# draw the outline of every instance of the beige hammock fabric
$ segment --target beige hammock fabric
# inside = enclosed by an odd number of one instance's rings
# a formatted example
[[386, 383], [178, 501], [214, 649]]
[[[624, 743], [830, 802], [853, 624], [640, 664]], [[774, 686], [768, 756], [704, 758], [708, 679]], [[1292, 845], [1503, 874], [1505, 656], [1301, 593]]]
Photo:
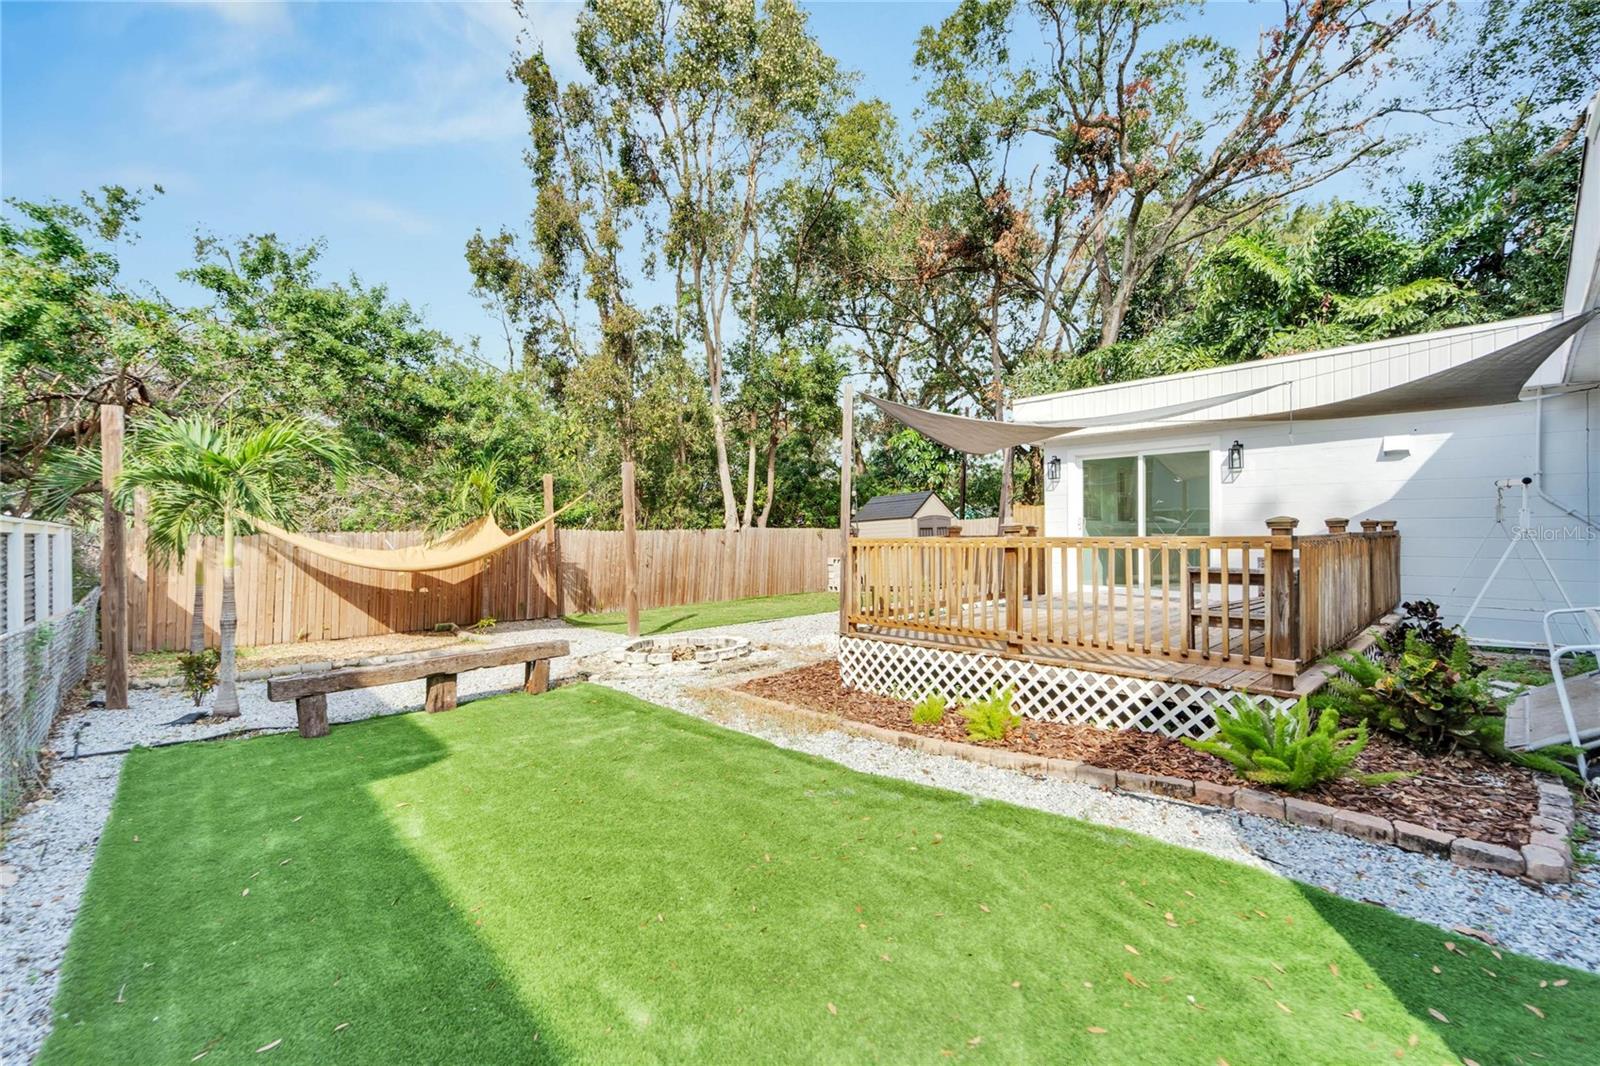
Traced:
[[353, 566], [393, 572], [414, 572], [442, 570], [472, 562], [492, 555], [532, 537], [568, 509], [581, 501], [580, 497], [538, 522], [518, 531], [507, 533], [488, 515], [427, 544], [388, 549], [365, 548], [335, 544], [305, 535], [287, 531], [261, 520], [253, 520], [252, 524], [260, 530], [320, 557]]

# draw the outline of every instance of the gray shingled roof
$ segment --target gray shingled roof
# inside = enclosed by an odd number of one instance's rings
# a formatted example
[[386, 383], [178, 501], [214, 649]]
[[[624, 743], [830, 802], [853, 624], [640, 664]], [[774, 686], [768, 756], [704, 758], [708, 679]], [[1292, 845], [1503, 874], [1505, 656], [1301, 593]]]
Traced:
[[854, 517], [855, 522], [910, 518], [915, 516], [918, 511], [935, 492], [930, 491], [922, 492], [882, 495], [873, 498], [860, 508]]

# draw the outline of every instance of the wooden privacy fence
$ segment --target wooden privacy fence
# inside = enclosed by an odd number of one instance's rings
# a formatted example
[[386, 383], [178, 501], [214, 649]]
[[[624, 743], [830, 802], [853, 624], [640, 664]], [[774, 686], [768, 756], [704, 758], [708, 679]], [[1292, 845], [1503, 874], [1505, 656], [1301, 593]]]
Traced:
[[922, 635], [955, 643], [980, 642], [1024, 653], [1117, 653], [1148, 659], [1233, 664], [1269, 673], [1287, 683], [1303, 668], [1394, 608], [1399, 598], [1399, 536], [1390, 530], [1295, 537], [1289, 524], [1277, 524], [1268, 536], [852, 539], [846, 612], [848, 628], [863, 635]]
[[[235, 585], [241, 645], [261, 645], [426, 630], [447, 622], [465, 626], [487, 617], [504, 622], [620, 608], [624, 593], [621, 531], [560, 530], [554, 547], [543, 537], [530, 538], [482, 561], [440, 571], [413, 573], [381, 571], [335, 563], [262, 534], [237, 539]], [[727, 599], [826, 590], [828, 557], [840, 555], [837, 529], [748, 529], [639, 531], [640, 599], [644, 608]], [[151, 559], [135, 521], [130, 549], [130, 641], [133, 652], [186, 649], [194, 594], [194, 560], [204, 559], [206, 641], [215, 645], [220, 617], [220, 538], [197, 538], [184, 565]], [[329, 542], [358, 547], [393, 548], [425, 542], [421, 532], [316, 534]]]

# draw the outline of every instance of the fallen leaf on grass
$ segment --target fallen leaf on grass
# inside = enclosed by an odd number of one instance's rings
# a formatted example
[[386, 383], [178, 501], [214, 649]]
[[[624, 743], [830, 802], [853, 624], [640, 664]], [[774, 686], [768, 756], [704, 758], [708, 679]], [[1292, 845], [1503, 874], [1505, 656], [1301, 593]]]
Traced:
[[337, 1033], [349, 1027], [351, 1023], [347, 1021], [345, 1021], [334, 1027], [333, 1032]]
[[1275, 970], [1281, 974], [1287, 973], [1286, 972], [1285, 968], [1275, 962], [1271, 962], [1270, 964]]
[[982, 903], [978, 903], [979, 909], [985, 913], [990, 913], [990, 908], [986, 905]]
[[1141, 954], [1138, 949], [1131, 945], [1125, 944], [1124, 947], [1127, 952], [1136, 956]]
[[1359, 1022], [1364, 1022], [1365, 1020], [1362, 1012], [1358, 1009], [1353, 1009], [1347, 1012], [1343, 1015]]
[[242, 893], [242, 896], [246, 897], [249, 896], [250, 892], [249, 888], [245, 888]]
[[1145, 988], [1149, 986], [1139, 979], [1129, 971], [1124, 971], [1123, 976], [1124, 980], [1135, 987]]
[[1092, 1034], [1101, 1035], [1105, 1034], [1107, 1030], [1101, 1027], [1095, 1026], [1090, 1026], [1086, 1028], [1087, 1032]]
[[967, 1041], [968, 1047], [976, 1047], [980, 1045], [982, 1041], [981, 1036], [975, 1036]]
[[1427, 1012], [1436, 1020], [1444, 1024], [1449, 1024], [1449, 1020], [1446, 1015], [1434, 1008], [1430, 1007]]
[[1536, 1006], [1530, 1003], [1523, 1003], [1524, 1007], [1539, 1018], [1544, 1019], [1546, 1016], [1542, 1010]]
[[256, 1049], [256, 1053], [263, 1053], [274, 1049], [282, 1043], [282, 1038], [280, 1038], [271, 1042]]
[[1434, 964], [1431, 968], [1433, 973], [1437, 975], [1443, 973], [1440, 967]]
[[1569, 983], [1568, 979], [1559, 979], [1552, 982], [1553, 987], [1564, 987]]
[[1014, 989], [1020, 989], [1021, 985], [1021, 981], [1015, 980], [1011, 982], [1011, 987]]
[[1337, 964], [1333, 963], [1329, 963], [1328, 968], [1331, 974], [1336, 978], [1340, 976], [1340, 970]]
[[838, 1012], [837, 1008], [834, 1003], [828, 1002], [826, 1006], [829, 1013], [836, 1016]]
[[1281, 1001], [1275, 1001], [1277, 1007], [1285, 1013], [1292, 1014], [1293, 1012], [1290, 1008]]

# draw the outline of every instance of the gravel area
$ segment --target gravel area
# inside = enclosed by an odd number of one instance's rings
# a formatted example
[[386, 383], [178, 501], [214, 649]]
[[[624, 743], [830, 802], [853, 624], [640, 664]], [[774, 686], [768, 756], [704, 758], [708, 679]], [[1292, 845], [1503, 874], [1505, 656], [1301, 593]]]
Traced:
[[[624, 677], [606, 654], [626, 637], [555, 621], [488, 636], [492, 644], [566, 638], [574, 654], [553, 664], [556, 680], [585, 676], [657, 703], [714, 720], [856, 769], [1118, 827], [1297, 879], [1354, 899], [1366, 899], [1443, 928], [1464, 925], [1489, 932], [1507, 949], [1600, 973], [1600, 866], [1581, 867], [1577, 884], [1541, 888], [1327, 832], [1164, 800], [1103, 792], [1087, 786], [929, 755], [837, 732], [793, 730], [710, 706], [694, 690], [733, 676], [772, 670], [836, 652], [836, 616], [831, 613], [701, 631], [750, 637], [757, 647], [749, 657], [702, 672]], [[240, 684], [241, 718], [225, 723], [177, 726], [173, 720], [193, 710], [185, 696], [171, 691], [136, 690], [129, 711], [89, 710], [58, 722], [49, 789], [9, 827], [0, 863], [0, 1062], [28, 1062], [50, 1030], [49, 1003], [98, 838], [112, 803], [125, 749], [134, 745], [182, 742], [240, 731], [293, 728], [293, 705], [268, 702], [260, 681]], [[330, 695], [329, 719], [336, 723], [415, 709], [422, 703], [423, 681]], [[521, 666], [462, 674], [459, 689], [463, 699], [520, 686]], [[1600, 838], [1600, 820], [1591, 809], [1582, 816]]]

